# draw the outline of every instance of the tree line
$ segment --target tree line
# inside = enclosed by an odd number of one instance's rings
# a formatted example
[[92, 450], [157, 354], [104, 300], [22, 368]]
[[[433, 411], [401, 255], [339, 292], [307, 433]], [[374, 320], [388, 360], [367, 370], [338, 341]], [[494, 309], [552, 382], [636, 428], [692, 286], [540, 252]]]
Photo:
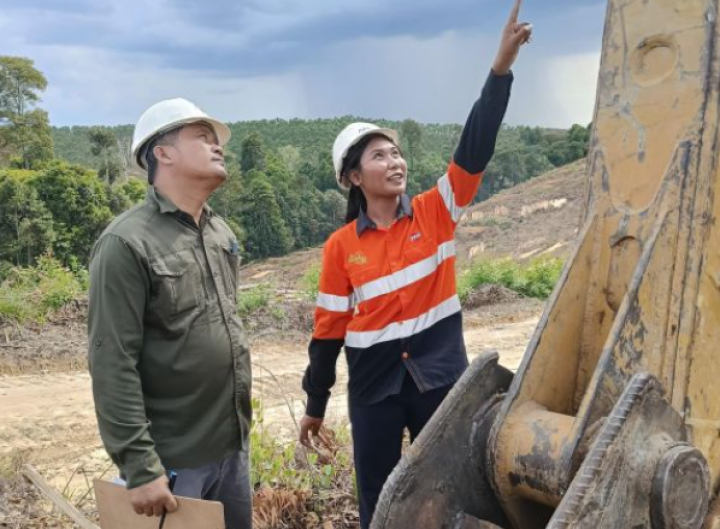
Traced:
[[[47, 80], [28, 58], [0, 56], [0, 278], [3, 267], [33, 265], [41, 255], [50, 253], [70, 267], [85, 266], [93, 243], [112, 218], [145, 198], [146, 189], [144, 177], [130, 162], [131, 125], [108, 127], [51, 127], [47, 112], [40, 107], [41, 93], [47, 89]], [[364, 119], [346, 115], [340, 118], [308, 120], [261, 120], [229, 124], [234, 136], [226, 148], [229, 182], [211, 197], [210, 206], [225, 218], [240, 239], [245, 260], [261, 259], [320, 244], [343, 223], [346, 199], [336, 186], [330, 151], [335, 136], [347, 123]], [[477, 201], [586, 155], [590, 128], [577, 125], [568, 130], [502, 126], [495, 155], [487, 170]], [[463, 128], [457, 124], [422, 124], [409, 119], [404, 121], [368, 120], [399, 130], [403, 153], [409, 165], [409, 194], [415, 194], [430, 188], [444, 172]]]

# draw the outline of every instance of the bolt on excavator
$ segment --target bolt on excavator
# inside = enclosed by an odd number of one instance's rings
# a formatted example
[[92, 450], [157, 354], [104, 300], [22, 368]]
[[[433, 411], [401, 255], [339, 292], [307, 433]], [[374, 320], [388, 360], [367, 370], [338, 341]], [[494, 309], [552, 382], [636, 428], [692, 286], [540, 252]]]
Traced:
[[373, 529], [623, 529], [720, 529], [720, 195], [720, 0], [609, 0], [607, 11], [592, 137], [589, 153], [585, 215], [578, 240], [515, 375], [498, 364], [497, 354], [484, 354], [476, 359], [394, 471], [383, 490], [372, 525]]

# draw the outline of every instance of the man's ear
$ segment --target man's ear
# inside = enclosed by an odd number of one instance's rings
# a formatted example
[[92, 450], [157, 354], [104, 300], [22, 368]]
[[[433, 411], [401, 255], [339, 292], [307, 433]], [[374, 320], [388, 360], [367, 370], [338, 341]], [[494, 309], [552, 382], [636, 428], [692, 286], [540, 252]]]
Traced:
[[153, 147], [153, 152], [158, 163], [162, 165], [172, 165], [173, 161], [173, 155], [174, 153], [171, 145], [157, 145]]

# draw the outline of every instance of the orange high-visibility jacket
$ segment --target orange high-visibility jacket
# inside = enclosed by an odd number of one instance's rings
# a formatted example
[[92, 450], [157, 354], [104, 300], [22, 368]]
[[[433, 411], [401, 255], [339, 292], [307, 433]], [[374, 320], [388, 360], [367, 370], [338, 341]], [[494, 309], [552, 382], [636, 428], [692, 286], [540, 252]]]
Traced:
[[322, 418], [335, 377], [335, 362], [344, 343], [349, 366], [349, 396], [357, 404], [372, 404], [400, 391], [403, 378], [409, 372], [421, 392], [453, 384], [468, 365], [462, 334], [461, 308], [456, 289], [455, 266], [455, 229], [465, 210], [475, 197], [485, 168], [491, 157], [509, 98], [513, 75], [497, 76], [491, 73], [479, 101], [474, 105], [447, 173], [439, 179], [437, 186], [411, 200], [406, 195], [401, 198], [396, 222], [387, 229], [378, 228], [362, 211], [359, 218], [334, 232], [325, 244], [315, 319], [315, 327], [310, 347], [310, 363], [302, 384], [308, 395], [308, 415]]

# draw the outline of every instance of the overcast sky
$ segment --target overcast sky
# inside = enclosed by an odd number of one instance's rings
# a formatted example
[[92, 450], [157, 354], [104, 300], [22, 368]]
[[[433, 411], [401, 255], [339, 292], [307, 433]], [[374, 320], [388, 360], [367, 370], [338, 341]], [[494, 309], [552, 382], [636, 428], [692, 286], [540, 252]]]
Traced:
[[[1, 0], [0, 5], [0, 54], [31, 57], [50, 83], [42, 104], [54, 125], [134, 123], [146, 107], [163, 98], [185, 96], [225, 121], [271, 118], [319, 118], [352, 114], [368, 118], [415, 119], [424, 122], [463, 122], [494, 59], [500, 32], [513, 0]], [[586, 124], [592, 119], [606, 2], [594, 0], [526, 0], [521, 19], [534, 23], [534, 43], [525, 48], [515, 69], [516, 78], [507, 123], [564, 127], [574, 123]]]

